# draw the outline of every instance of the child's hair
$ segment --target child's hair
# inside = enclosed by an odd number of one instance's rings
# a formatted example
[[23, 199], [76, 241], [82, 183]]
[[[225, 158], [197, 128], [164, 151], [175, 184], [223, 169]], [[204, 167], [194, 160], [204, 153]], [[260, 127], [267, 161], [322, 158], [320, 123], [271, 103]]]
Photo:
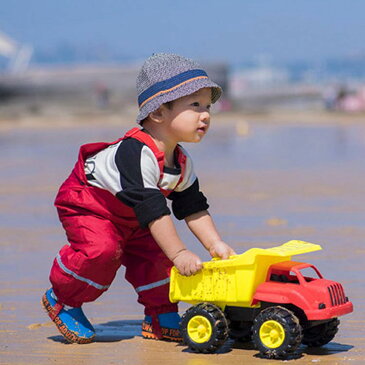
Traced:
[[173, 105], [174, 101], [173, 100], [168, 102], [167, 102], [162, 105], [165, 105], [170, 111], [173, 107]]

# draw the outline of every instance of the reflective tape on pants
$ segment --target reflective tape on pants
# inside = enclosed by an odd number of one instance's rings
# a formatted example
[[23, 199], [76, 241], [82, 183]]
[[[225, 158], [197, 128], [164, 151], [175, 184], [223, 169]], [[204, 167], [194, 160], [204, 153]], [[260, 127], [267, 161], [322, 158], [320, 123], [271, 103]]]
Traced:
[[149, 290], [166, 284], [170, 282], [170, 278], [168, 276], [168, 278], [155, 282], [145, 285], [138, 287], [135, 289], [137, 293], [140, 293], [142, 291]]
[[59, 254], [58, 254], [56, 258], [58, 264], [63, 271], [72, 276], [76, 279], [86, 283], [100, 290], [105, 290], [109, 288], [111, 286], [109, 285], [101, 285], [89, 279], [80, 276], [71, 270], [66, 267], [63, 263]]

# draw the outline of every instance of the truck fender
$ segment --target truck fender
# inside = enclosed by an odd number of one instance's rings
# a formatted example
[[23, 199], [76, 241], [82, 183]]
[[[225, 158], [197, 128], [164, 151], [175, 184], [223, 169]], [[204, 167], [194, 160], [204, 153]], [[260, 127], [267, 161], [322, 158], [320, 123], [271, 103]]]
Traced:
[[305, 295], [302, 291], [300, 286], [296, 284], [287, 284], [267, 282], [260, 284], [257, 288], [253, 298], [253, 305], [254, 305], [261, 301], [274, 303], [281, 304], [291, 304], [302, 309], [305, 313], [307, 309], [308, 310], [313, 309], [314, 300], [311, 296]]
[[288, 297], [283, 295], [270, 293], [256, 292], [253, 298], [253, 300], [252, 305], [256, 305], [259, 302], [267, 302], [281, 304], [286, 304], [290, 303], [290, 301]]

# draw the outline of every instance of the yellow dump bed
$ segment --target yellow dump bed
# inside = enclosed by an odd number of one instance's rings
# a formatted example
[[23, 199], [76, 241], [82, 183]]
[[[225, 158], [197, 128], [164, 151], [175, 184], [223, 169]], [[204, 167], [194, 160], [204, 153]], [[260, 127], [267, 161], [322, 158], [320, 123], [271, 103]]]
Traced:
[[319, 250], [322, 246], [302, 241], [293, 240], [279, 246], [267, 249], [253, 248], [247, 251], [242, 254], [233, 256], [226, 260], [214, 259], [208, 262], [204, 262], [203, 269], [193, 276], [188, 277], [180, 275], [175, 267], [172, 268], [170, 282], [170, 301], [175, 302], [182, 301], [193, 304], [205, 301], [213, 303], [223, 308], [227, 305], [251, 307], [252, 298], [258, 285], [265, 281], [268, 269], [274, 263], [291, 260], [292, 256]]

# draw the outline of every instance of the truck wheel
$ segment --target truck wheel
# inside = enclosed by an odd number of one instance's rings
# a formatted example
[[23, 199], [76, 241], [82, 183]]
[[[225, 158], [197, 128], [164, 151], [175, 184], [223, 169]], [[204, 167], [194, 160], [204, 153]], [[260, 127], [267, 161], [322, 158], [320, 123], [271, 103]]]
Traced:
[[337, 318], [334, 318], [329, 321], [313, 327], [304, 330], [304, 334], [303, 338], [302, 343], [310, 347], [319, 347], [324, 345], [330, 342], [335, 336], [338, 330], [340, 322]]
[[262, 355], [268, 358], [282, 358], [294, 353], [300, 344], [302, 339], [302, 329], [300, 325], [299, 320], [291, 311], [283, 307], [276, 306], [267, 308], [259, 313], [259, 315], [255, 318], [252, 330], [253, 335], [252, 337], [255, 345]]
[[219, 349], [226, 341], [228, 337], [228, 323], [226, 317], [219, 307], [208, 303], [201, 303], [188, 309], [182, 317], [181, 322], [181, 326], [183, 341], [191, 350], [207, 353], [212, 353]]

